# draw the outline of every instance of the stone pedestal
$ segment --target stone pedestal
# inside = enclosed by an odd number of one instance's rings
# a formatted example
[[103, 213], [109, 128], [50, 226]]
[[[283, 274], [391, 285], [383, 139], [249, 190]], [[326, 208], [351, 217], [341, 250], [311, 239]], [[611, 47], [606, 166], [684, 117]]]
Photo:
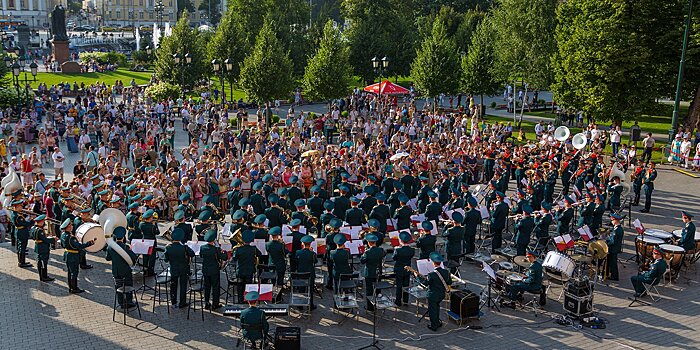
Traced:
[[58, 61], [59, 65], [63, 64], [65, 62], [70, 60], [69, 41], [61, 41], [51, 40], [52, 48], [52, 52], [54, 59]]

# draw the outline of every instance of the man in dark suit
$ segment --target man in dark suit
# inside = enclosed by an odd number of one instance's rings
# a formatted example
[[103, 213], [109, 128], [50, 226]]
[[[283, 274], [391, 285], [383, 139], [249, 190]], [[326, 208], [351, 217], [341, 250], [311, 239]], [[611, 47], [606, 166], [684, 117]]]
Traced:
[[[215, 245], [217, 234], [216, 230], [208, 230], [204, 236], [204, 240], [208, 243], [200, 248], [200, 256], [202, 260], [202, 268], [205, 304], [205, 309], [210, 310], [217, 310], [220, 306], [220, 272], [222, 264], [228, 259], [227, 253]], [[210, 305], [210, 296], [212, 302]]]
[[375, 296], [374, 286], [377, 280], [385, 254], [384, 250], [376, 245], [378, 238], [375, 234], [369, 234], [364, 238], [367, 240], [369, 248], [361, 257], [360, 262], [365, 265], [363, 272], [363, 276], [365, 280], [366, 308], [369, 311], [374, 311], [374, 305], [371, 303], [369, 298]]
[[443, 324], [439, 317], [440, 305], [451, 285], [452, 281], [450, 272], [440, 266], [445, 259], [438, 253], [434, 252], [430, 254], [430, 259], [433, 263], [435, 270], [426, 276], [420, 276], [416, 271], [415, 273], [417, 278], [424, 284], [428, 286], [428, 293], [427, 297], [428, 303], [428, 313], [430, 320], [430, 324], [428, 328], [433, 331], [437, 331]]
[[[164, 257], [165, 261], [170, 263], [170, 267], [171, 283], [170, 288], [171, 304], [180, 308], [187, 307], [186, 296], [190, 272], [189, 263], [191, 258], [195, 256], [194, 251], [189, 247], [180, 243], [184, 237], [184, 232], [178, 229], [174, 229], [172, 234], [173, 242], [166, 247]], [[178, 287], [179, 289], [179, 304], [178, 301]]]

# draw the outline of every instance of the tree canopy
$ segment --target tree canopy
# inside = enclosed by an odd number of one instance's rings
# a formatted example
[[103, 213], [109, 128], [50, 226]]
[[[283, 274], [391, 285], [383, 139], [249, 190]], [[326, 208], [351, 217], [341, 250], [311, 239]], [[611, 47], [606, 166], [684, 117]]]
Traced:
[[333, 21], [329, 20], [324, 27], [323, 35], [318, 49], [313, 57], [309, 59], [303, 79], [303, 87], [306, 95], [309, 99], [316, 100], [328, 100], [346, 96], [350, 89], [349, 87], [352, 79], [352, 68], [349, 62], [349, 48], [339, 29], [333, 25]]

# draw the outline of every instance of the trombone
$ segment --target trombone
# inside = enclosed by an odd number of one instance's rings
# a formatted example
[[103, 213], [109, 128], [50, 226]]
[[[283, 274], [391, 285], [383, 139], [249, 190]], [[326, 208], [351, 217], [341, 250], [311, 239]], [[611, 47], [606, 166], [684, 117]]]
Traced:
[[[31, 216], [30, 219], [34, 219], [43, 214], [39, 214], [29, 210], [23, 209], [17, 210], [10, 208], [6, 208], [7, 210], [15, 212], [21, 214], [29, 216]], [[47, 217], [45, 220], [46, 221], [56, 224], [60, 225], [62, 222], [59, 220]]]

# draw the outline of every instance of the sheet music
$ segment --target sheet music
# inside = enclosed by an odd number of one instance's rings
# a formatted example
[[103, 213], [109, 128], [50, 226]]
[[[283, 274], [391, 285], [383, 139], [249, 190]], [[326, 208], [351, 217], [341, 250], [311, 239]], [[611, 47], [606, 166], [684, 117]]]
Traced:
[[412, 222], [421, 222], [426, 220], [424, 219], [426, 219], [424, 214], [416, 214], [411, 216], [410, 218]]
[[463, 208], [458, 208], [456, 209], [447, 211], [446, 214], [449, 220], [450, 219], [451, 221], [453, 213], [458, 212], [462, 214], [464, 217], [465, 213], [465, 212]]
[[[326, 252], [326, 243], [325, 238], [316, 238], [311, 244], [312, 251], [313, 251], [318, 255], [324, 255]], [[320, 247], [320, 252], [319, 250]]]
[[207, 242], [201, 241], [203, 242], [195, 241], [187, 241], [186, 244], [189, 247], [193, 250], [196, 256], [199, 256], [201, 247], [207, 244]]
[[[415, 261], [417, 262], [416, 263], [417, 269], [420, 275], [426, 276], [431, 272], [435, 272], [435, 267], [433, 263], [430, 259], [423, 259]], [[441, 263], [440, 267], [444, 269], [444, 264]]]
[[495, 271], [491, 268], [492, 267], [485, 262], [482, 262], [482, 271], [485, 271], [491, 278], [491, 279], [495, 280], [497, 279], [495, 273]]
[[261, 255], [265, 256], [269, 254], [268, 253], [265, 246], [266, 242], [264, 239], [254, 239], [253, 243], [252, 241], [250, 245], [254, 246], [260, 251]]
[[155, 242], [155, 240], [142, 239], [134, 239], [130, 242], [131, 244], [131, 249], [135, 254], [140, 255], [148, 255], [150, 250], [153, 246]]
[[352, 255], [359, 255], [360, 251], [359, 247], [363, 245], [362, 241], [360, 240], [357, 240], [353, 241], [346, 242], [345, 246], [349, 249], [349, 250]]
[[340, 228], [340, 232], [344, 234], [350, 235], [351, 239], [351, 240], [355, 240], [359, 239], [359, 234], [362, 230], [362, 226], [345, 226]]
[[417, 203], [417, 198], [413, 198], [412, 200], [411, 198], [407, 204], [411, 207], [411, 209], [415, 211], [418, 210]]
[[484, 219], [488, 219], [490, 216], [490, 214], [488, 210], [485, 206], [480, 206], [478, 209], [480, 213], [482, 220]]
[[162, 235], [166, 232], [170, 230], [175, 224], [174, 222], [160, 223], [161, 222], [157, 223], [159, 231], [160, 234]]
[[227, 238], [231, 236], [232, 234], [231, 229], [231, 225], [230, 223], [226, 223], [223, 228], [222, 233], [223, 236]]

